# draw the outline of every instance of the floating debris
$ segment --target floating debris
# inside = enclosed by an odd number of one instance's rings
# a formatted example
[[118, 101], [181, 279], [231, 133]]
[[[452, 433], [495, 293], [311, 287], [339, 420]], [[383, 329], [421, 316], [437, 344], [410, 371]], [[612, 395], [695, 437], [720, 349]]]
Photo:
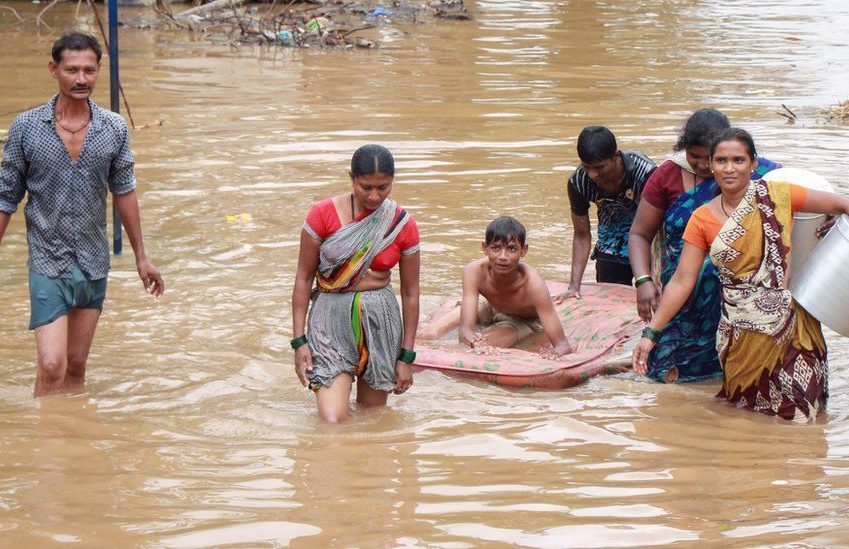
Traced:
[[374, 48], [379, 46], [372, 35], [365, 37], [358, 35], [365, 31], [396, 23], [420, 23], [436, 19], [467, 20], [473, 18], [461, 0], [387, 0], [383, 3], [334, 0], [274, 0], [271, 4], [247, 5], [247, 0], [216, 0], [175, 14], [167, 0], [155, 0], [154, 9], [160, 17], [156, 19], [149, 17], [122, 21], [123, 25], [138, 28], [180, 28], [211, 40], [228, 43], [234, 46], [241, 44], [263, 43], [289, 47], [331, 47]]
[[849, 124], [849, 99], [848, 99], [839, 104], [825, 109], [825, 115], [830, 122], [835, 122], [841, 124]]
[[252, 221], [252, 214], [248, 213], [242, 213], [238, 214], [234, 214], [228, 215], [226, 217], [227, 222], [235, 223], [246, 223]]
[[147, 128], [155, 127], [159, 127], [163, 126], [163, 121], [160, 119], [156, 119], [151, 122], [139, 125], [137, 125], [132, 129], [136, 130], [139, 130]]
[[468, 20], [472, 19], [471, 13], [467, 9], [462, 1], [463, 0], [448, 0], [444, 1], [431, 2], [431, 6], [435, 11], [435, 16], [443, 19], [464, 20]]
[[783, 111], [779, 111], [775, 113], [783, 117], [787, 120], [787, 124], [792, 125], [796, 123], [797, 119], [797, 115], [784, 104], [782, 102], [781, 106], [783, 109]]

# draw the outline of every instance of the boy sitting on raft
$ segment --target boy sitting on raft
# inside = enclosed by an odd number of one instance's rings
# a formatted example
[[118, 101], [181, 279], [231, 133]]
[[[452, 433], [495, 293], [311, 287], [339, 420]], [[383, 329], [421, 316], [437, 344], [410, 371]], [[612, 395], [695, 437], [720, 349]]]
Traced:
[[[481, 354], [499, 354], [498, 348], [510, 348], [531, 334], [544, 332], [552, 345], [539, 350], [544, 358], [552, 359], [573, 352], [555, 310], [545, 281], [534, 268], [520, 261], [528, 252], [525, 227], [513, 217], [502, 216], [488, 224], [482, 246], [485, 257], [471, 262], [464, 268], [462, 298], [459, 310], [452, 312], [429, 326], [418, 335], [423, 339], [434, 339], [459, 325], [459, 341], [470, 346], [473, 352]], [[476, 332], [478, 322], [487, 327], [481, 335]], [[485, 298], [479, 305], [479, 295]]]

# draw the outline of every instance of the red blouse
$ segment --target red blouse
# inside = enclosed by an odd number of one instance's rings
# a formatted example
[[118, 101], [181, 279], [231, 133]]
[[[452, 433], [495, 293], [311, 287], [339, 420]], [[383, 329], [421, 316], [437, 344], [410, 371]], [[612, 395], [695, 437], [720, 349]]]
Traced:
[[666, 211], [678, 198], [685, 191], [682, 178], [682, 168], [677, 164], [670, 160], [666, 160], [653, 172], [647, 181], [642, 193], [642, 199], [657, 208]]
[[[372, 262], [370, 268], [376, 271], [388, 271], [398, 263], [402, 254], [407, 255], [417, 252], [420, 240], [417, 225], [414, 219], [410, 215], [409, 220], [392, 243], [375, 257]], [[332, 198], [328, 198], [314, 205], [310, 210], [306, 218], [306, 223], [315, 234], [324, 240], [343, 226]], [[364, 211], [353, 220], [359, 221], [370, 215], [374, 211]], [[396, 207], [396, 216], [401, 210], [401, 206]]]

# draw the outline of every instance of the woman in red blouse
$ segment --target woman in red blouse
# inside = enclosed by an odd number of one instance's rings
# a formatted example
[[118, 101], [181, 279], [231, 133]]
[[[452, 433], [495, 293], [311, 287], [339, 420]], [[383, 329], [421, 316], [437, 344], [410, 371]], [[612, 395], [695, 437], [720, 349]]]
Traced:
[[[329, 198], [314, 205], [308, 214], [302, 230], [298, 266], [292, 299], [295, 369], [300, 381], [316, 393], [319, 416], [330, 423], [348, 419], [351, 388], [357, 379], [357, 403], [362, 407], [384, 406], [389, 393], [400, 394], [409, 389], [413, 380], [411, 367], [415, 357], [413, 350], [419, 312], [419, 237], [416, 223], [408, 213], [389, 198], [395, 173], [393, 156], [386, 148], [378, 145], [366, 145], [357, 150], [352, 157], [350, 174], [352, 191]], [[400, 273], [401, 311], [390, 284], [391, 269], [397, 265]]]

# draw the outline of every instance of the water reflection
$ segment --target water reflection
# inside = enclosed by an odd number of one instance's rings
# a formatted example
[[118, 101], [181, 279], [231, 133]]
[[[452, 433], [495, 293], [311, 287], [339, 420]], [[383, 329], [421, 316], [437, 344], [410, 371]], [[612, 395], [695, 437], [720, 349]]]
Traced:
[[[124, 475], [125, 465], [116, 459], [126, 441], [126, 434], [143, 435], [136, 426], [130, 428], [117, 422], [105, 422], [96, 405], [83, 395], [45, 397], [24, 406], [15, 423], [3, 422], [3, 500], [7, 518], [3, 520], [4, 544], [15, 546], [49, 545], [55, 543], [81, 543], [89, 546], [107, 544], [131, 545], [140, 542], [139, 537], [123, 529], [114, 519], [121, 516], [126, 490], [132, 488], [132, 481]], [[139, 455], [145, 451], [138, 448]]]
[[[401, 546], [406, 536], [417, 533], [414, 503], [419, 498], [420, 464], [412, 455], [414, 433], [408, 427], [411, 417], [390, 409], [361, 413], [354, 421], [360, 425], [357, 431], [325, 425], [316, 426], [309, 434], [303, 434], [290, 452], [298, 465], [293, 475], [294, 498], [304, 504], [292, 513], [322, 530], [304, 541], [304, 546]], [[427, 531], [427, 525], [423, 523], [420, 527]]]

